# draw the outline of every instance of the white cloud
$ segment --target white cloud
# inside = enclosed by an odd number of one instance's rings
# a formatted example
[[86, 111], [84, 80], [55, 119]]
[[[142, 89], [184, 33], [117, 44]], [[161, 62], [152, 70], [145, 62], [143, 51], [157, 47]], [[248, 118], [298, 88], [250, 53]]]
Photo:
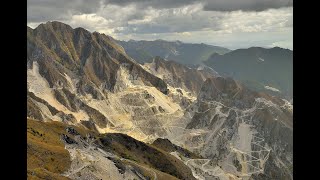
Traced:
[[271, 9], [266, 11], [258, 12], [250, 12], [236, 11], [225, 14], [223, 19], [219, 23], [224, 30], [230, 30], [233, 32], [265, 32], [280, 31], [286, 28], [286, 22], [290, 21], [293, 17], [292, 8], [284, 8], [282, 9]]
[[[179, 40], [187, 42], [214, 44], [231, 48], [240, 48], [254, 46], [262, 46], [267, 47], [276, 45], [281, 47], [292, 48], [292, 31], [293, 7], [274, 9], [270, 9], [262, 11], [240, 11], [242, 10], [228, 12], [216, 11], [203, 11], [203, 3], [195, 3], [178, 6], [174, 8], [155, 8], [148, 6], [143, 9], [133, 2], [126, 5], [101, 4], [94, 13], [81, 13], [69, 15], [67, 19], [61, 20], [63, 22], [69, 24], [73, 27], [82, 27], [92, 31], [96, 31], [110, 35], [120, 40], [139, 39], [153, 40], [157, 39], [174, 40]], [[40, 22], [29, 22], [29, 26], [34, 27]]]
[[28, 22], [30, 23], [27, 23], [27, 27], [28, 26], [34, 29], [35, 28], [41, 23]]
[[278, 41], [273, 43], [268, 46], [269, 47], [277, 47], [275, 46], [280, 47], [291, 49], [293, 49], [293, 41], [291, 40], [284, 40], [282, 41]]
[[178, 33], [178, 35], [186, 36], [190, 36], [193, 35], [189, 32], [180, 32], [182, 33]]

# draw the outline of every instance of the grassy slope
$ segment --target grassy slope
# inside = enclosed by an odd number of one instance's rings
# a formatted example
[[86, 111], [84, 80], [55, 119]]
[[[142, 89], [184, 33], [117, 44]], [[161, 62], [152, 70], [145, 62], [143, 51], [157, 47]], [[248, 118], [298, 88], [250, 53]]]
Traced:
[[[66, 134], [65, 128], [66, 130], [67, 125], [60, 122], [45, 122], [27, 119], [27, 161], [28, 179], [69, 179], [60, 175], [60, 174], [67, 170], [71, 165], [70, 156], [63, 143], [60, 139], [60, 134]], [[87, 131], [78, 127], [73, 127], [82, 135], [86, 135]]]
[[65, 133], [65, 127], [62, 123], [54, 122], [46, 123], [29, 119], [27, 121], [27, 159], [28, 179], [46, 179], [49, 177], [53, 179], [68, 179], [61, 176], [60, 174], [69, 168], [71, 163], [69, 154], [67, 150], [65, 150], [64, 145], [62, 141], [60, 141], [60, 134]]
[[[54, 179], [65, 180], [70, 179], [61, 175], [64, 171], [68, 170], [71, 164], [69, 152], [64, 148], [64, 144], [60, 139], [60, 134], [67, 134], [65, 129], [68, 125], [58, 122], [50, 121], [52, 122], [45, 122], [27, 119], [27, 178], [31, 180], [46, 179]], [[140, 170], [145, 176], [150, 177], [150, 179], [154, 179], [154, 172], [157, 176], [157, 179], [170, 180], [176, 180], [177, 178], [169, 174], [160, 171], [142, 161], [138, 160], [129, 156], [132, 154], [128, 152], [126, 148], [123, 148], [124, 145], [114, 144], [114, 148], [116, 148], [119, 154], [123, 156], [128, 159], [122, 161], [126, 164], [129, 164]], [[89, 131], [82, 128], [72, 126], [79, 132], [81, 136], [85, 136]], [[97, 137], [100, 136], [96, 133], [90, 131], [90, 133]], [[174, 158], [172, 156], [170, 161], [179, 161]], [[73, 137], [72, 135], [68, 134], [68, 136]], [[147, 156], [149, 154], [144, 154]]]
[[154, 177], [155, 173], [157, 177], [157, 179], [162, 180], [177, 180], [179, 179], [175, 177], [166, 173], [160, 171], [156, 169], [154, 169], [148, 166], [137, 163], [134, 161], [129, 160], [125, 159], [127, 160], [122, 161], [126, 164], [130, 165], [134, 167], [141, 172], [142, 172], [143, 176], [148, 177], [152, 180], [156, 179]]
[[182, 148], [172, 143], [167, 139], [163, 139], [159, 138], [153, 142], [151, 146], [157, 149], [159, 149], [163, 151], [168, 152], [168, 153], [176, 151], [185, 156], [194, 159], [200, 159], [204, 157], [201, 157], [201, 156], [189, 151], [189, 150]]
[[171, 175], [181, 179], [194, 179], [191, 170], [182, 162], [163, 150], [162, 150], [151, 145], [148, 145], [134, 139], [129, 136], [117, 133], [107, 133], [104, 137], [100, 138], [101, 143], [110, 151], [111, 151], [119, 156], [129, 160], [130, 161], [135, 162], [141, 165], [148, 167], [152, 169], [156, 169], [163, 172]]

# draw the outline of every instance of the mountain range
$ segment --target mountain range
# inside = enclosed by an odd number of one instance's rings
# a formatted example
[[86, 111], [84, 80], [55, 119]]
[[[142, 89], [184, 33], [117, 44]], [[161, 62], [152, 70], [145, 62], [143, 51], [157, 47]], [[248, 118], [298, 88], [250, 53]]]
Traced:
[[[96, 32], [92, 33], [82, 28], [73, 28], [69, 25], [54, 21], [41, 24], [35, 29], [27, 27], [27, 153], [27, 179], [192, 179], [292, 179], [293, 155], [293, 129], [293, 105], [286, 100], [263, 91], [254, 91], [241, 82], [229, 77], [222, 76], [216, 69], [203, 65], [188, 66], [178, 61], [168, 61], [165, 53], [160, 56], [151, 55], [148, 61], [130, 55], [129, 49], [110, 36]], [[184, 54], [181, 58], [190, 55]]]
[[179, 41], [167, 41], [163, 40], [147, 41], [141, 40], [143, 41], [128, 40], [130, 41], [117, 41], [117, 43], [121, 45], [126, 51], [126, 53], [138, 62], [143, 64], [145, 62], [151, 62], [153, 57], [158, 56], [164, 59], [172, 60], [177, 62], [181, 64], [188, 65], [199, 64], [203, 61], [207, 60], [211, 54], [216, 53], [223, 54], [231, 51], [226, 48], [204, 44], [198, 44], [186, 43]]
[[184, 43], [180, 41], [173, 42], [161, 40], [149, 41], [138, 41], [130, 40], [128, 41], [117, 41], [125, 50], [127, 54], [141, 64], [152, 62], [154, 57], [160, 57], [165, 60], [173, 61], [187, 66], [193, 68], [199, 67], [209, 69], [215, 73], [227, 77], [231, 77], [242, 82], [249, 88], [256, 91], [261, 91], [284, 98], [291, 100], [293, 99], [293, 51], [277, 47], [271, 48], [254, 47], [243, 49], [230, 50], [225, 48], [203, 44], [196, 44]]

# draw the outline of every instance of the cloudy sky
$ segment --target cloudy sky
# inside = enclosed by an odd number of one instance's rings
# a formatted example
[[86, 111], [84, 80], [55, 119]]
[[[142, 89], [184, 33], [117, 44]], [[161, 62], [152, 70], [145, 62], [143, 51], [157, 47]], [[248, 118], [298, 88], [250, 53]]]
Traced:
[[82, 27], [92, 32], [95, 31], [109, 35], [121, 40], [150, 40], [161, 39], [173, 41], [178, 40], [185, 42], [200, 43], [204, 43], [226, 47], [232, 49], [245, 48], [253, 46], [270, 47], [277, 46], [292, 49], [293, 43], [293, 13], [292, 0], [67, 0], [28, 0], [28, 11], [27, 19], [28, 26], [35, 28], [41, 23], [49, 21], [60, 21], [68, 24], [75, 28]]

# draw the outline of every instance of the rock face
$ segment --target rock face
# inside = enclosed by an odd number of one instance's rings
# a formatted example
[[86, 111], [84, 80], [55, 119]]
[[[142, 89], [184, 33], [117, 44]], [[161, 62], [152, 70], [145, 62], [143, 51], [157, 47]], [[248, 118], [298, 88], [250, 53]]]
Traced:
[[202, 69], [200, 70], [192, 68], [190, 68], [186, 66], [173, 61], [166, 61], [158, 56], [153, 59], [152, 63], [145, 63], [144, 66], [150, 72], [164, 80], [167, 84], [175, 88], [181, 88], [188, 92], [192, 93], [195, 97], [198, 94], [203, 83], [206, 79], [210, 77], [214, 77], [215, 74], [213, 74], [209, 72]]
[[115, 93], [120, 92], [132, 84], [147, 87], [153, 87], [165, 95], [168, 91], [166, 83], [161, 79], [144, 70], [140, 65], [135, 62], [125, 53], [123, 48], [119, 45], [110, 37], [96, 32], [92, 33], [82, 28], [73, 29], [68, 25], [58, 22], [50, 22], [40, 25], [34, 29], [27, 27], [27, 53], [28, 75], [28, 117], [35, 118], [41, 120], [56, 120], [74, 123], [91, 120], [101, 128], [114, 125], [105, 114], [85, 102], [83, 97], [89, 97], [94, 100], [101, 101], [108, 99], [108, 93]]
[[200, 92], [197, 101], [190, 110], [192, 119], [186, 128], [191, 129], [206, 130], [206, 132], [193, 135], [185, 143], [189, 148], [207, 158], [214, 159], [217, 164], [225, 173], [229, 173], [245, 179], [253, 178], [254, 179], [292, 179], [292, 168], [293, 138], [292, 107], [290, 103], [263, 93], [257, 93], [247, 89], [230, 78], [217, 77], [207, 79]]
[[[71, 159], [64, 171], [69, 168], [63, 175], [73, 179], [95, 179], [105, 177], [113, 177], [110, 179], [178, 179], [292, 179], [292, 103], [265, 93], [252, 91], [234, 79], [221, 77], [209, 70], [202, 67], [190, 68], [183, 65], [156, 57], [153, 62], [140, 65], [127, 55], [123, 48], [110, 37], [96, 32], [91, 33], [81, 28], [72, 29], [69, 25], [57, 22], [49, 22], [34, 29], [27, 28], [28, 38], [28, 63], [27, 72], [28, 80], [27, 117], [42, 123], [59, 124], [59, 131], [52, 132], [58, 141], [59, 149], [67, 149]], [[68, 157], [67, 151], [63, 151], [63, 157]], [[64, 141], [65, 148], [60, 147]], [[84, 135], [83, 131], [91, 133]], [[36, 138], [41, 140], [41, 136]]]
[[[107, 134], [103, 136], [90, 135], [84, 136], [79, 134], [74, 136], [74, 141], [77, 143], [66, 143], [66, 148], [69, 152], [71, 156], [71, 168], [62, 174], [72, 179], [86, 179], [90, 180], [107, 178], [120, 180], [125, 179], [127, 180], [132, 179], [141, 179], [145, 180], [153, 178], [154, 179], [170, 179], [174, 180], [178, 177], [188, 177], [185, 179], [193, 179], [191, 172], [188, 168], [180, 169], [186, 166], [174, 157], [169, 154], [157, 150], [124, 134]], [[162, 156], [160, 163], [155, 163], [156, 159], [161, 159], [157, 156]], [[127, 148], [130, 148], [130, 152]]]
[[75, 75], [79, 80], [74, 84], [81, 93], [88, 93], [99, 96], [93, 87], [99, 87], [106, 90], [114, 91], [117, 76], [117, 72], [121, 66], [125, 67], [129, 72], [131, 76], [142, 81], [145, 85], [154, 86], [162, 92], [166, 94], [166, 84], [160, 79], [145, 71], [127, 55], [125, 54], [124, 49], [120, 46], [110, 37], [96, 32], [92, 33], [82, 28], [73, 29], [68, 25], [58, 22], [50, 22], [40, 25], [34, 29], [27, 28], [28, 32], [28, 46], [27, 60], [29, 65], [32, 66], [34, 62], [38, 62], [40, 69], [40, 73], [48, 82], [50, 87], [68, 87], [72, 86], [68, 81], [67, 75], [72, 79]]

